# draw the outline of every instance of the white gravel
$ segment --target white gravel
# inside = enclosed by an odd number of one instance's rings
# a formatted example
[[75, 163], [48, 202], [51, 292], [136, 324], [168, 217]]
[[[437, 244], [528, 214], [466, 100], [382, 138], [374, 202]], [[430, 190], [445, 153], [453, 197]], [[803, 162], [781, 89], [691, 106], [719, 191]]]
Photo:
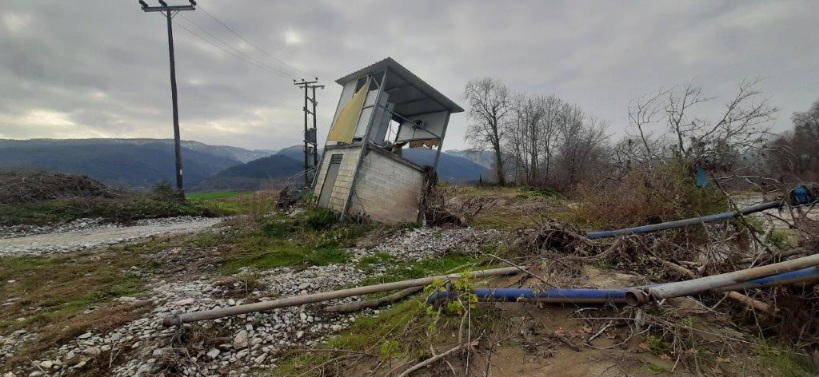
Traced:
[[[171, 218], [141, 220], [130, 226], [124, 226], [116, 224], [104, 224], [95, 219], [84, 219], [60, 226], [53, 226], [34, 228], [9, 227], [0, 229], [0, 235], [7, 238], [0, 238], [0, 256], [31, 255], [41, 255], [71, 252], [100, 246], [111, 245], [155, 236], [198, 232], [220, 223], [223, 219], [215, 218], [191, 217], [177, 217]], [[50, 233], [43, 233], [46, 228]]]
[[[373, 247], [351, 249], [352, 257], [349, 263], [312, 267], [298, 271], [288, 268], [278, 268], [266, 270], [242, 270], [241, 275], [253, 275], [266, 287], [252, 292], [244, 299], [226, 297], [229, 287], [217, 283], [221, 278], [198, 271], [179, 276], [180, 281], [154, 281], [148, 295], [141, 297], [120, 297], [118, 301], [129, 303], [143, 302], [154, 306], [153, 310], [140, 318], [106, 333], [86, 333], [42, 354], [40, 360], [32, 360], [30, 366], [16, 370], [17, 376], [41, 375], [60, 376], [79, 371], [96, 357], [109, 357], [104, 352], [127, 353], [127, 361], [111, 370], [113, 376], [246, 376], [252, 369], [273, 367], [282, 348], [314, 346], [333, 334], [353, 324], [357, 316], [380, 312], [373, 310], [339, 316], [322, 313], [323, 306], [358, 300], [353, 298], [254, 313], [185, 325], [187, 331], [208, 331], [212, 339], [216, 333], [223, 337], [216, 343], [179, 342], [180, 337], [186, 337], [178, 328], [164, 328], [160, 321], [167, 315], [238, 305], [245, 303], [326, 291], [357, 284], [366, 277], [366, 272], [357, 268], [360, 258], [385, 251], [398, 260], [416, 260], [452, 252], [467, 253], [473, 252], [485, 244], [503, 238], [503, 233], [494, 230], [458, 229], [441, 230], [420, 228], [402, 231]], [[218, 248], [195, 250], [174, 249], [153, 254], [152, 258], [163, 264], [193, 264], [204, 255], [218, 252]], [[6, 347], [0, 338], [0, 362], [10, 356], [23, 340], [35, 335], [22, 332], [8, 337]], [[389, 266], [380, 266], [374, 271], [383, 271]]]

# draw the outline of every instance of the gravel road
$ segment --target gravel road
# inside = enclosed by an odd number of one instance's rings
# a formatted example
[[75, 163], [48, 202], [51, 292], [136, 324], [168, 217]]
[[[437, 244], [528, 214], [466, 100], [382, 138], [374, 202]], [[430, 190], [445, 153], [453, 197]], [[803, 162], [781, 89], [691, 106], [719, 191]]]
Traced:
[[114, 224], [102, 224], [98, 221], [93, 219], [86, 219], [78, 220], [60, 227], [50, 227], [48, 233], [42, 233], [42, 229], [34, 228], [21, 232], [19, 228], [11, 229], [0, 229], [0, 233], [6, 238], [0, 238], [0, 256], [31, 255], [41, 255], [71, 252], [100, 246], [109, 245], [155, 236], [198, 232], [220, 223], [224, 219], [216, 218], [188, 217], [142, 220], [131, 226], [125, 226]]

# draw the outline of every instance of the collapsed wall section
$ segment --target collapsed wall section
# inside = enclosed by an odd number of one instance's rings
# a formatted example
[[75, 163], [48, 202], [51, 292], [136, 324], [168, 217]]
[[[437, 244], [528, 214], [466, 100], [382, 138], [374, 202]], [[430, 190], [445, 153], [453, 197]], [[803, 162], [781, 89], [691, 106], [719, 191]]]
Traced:
[[422, 194], [425, 176], [422, 168], [414, 164], [377, 147], [371, 147], [365, 157], [356, 184], [356, 189], [351, 201], [349, 213], [363, 215], [374, 221], [387, 223], [418, 222], [421, 208]]

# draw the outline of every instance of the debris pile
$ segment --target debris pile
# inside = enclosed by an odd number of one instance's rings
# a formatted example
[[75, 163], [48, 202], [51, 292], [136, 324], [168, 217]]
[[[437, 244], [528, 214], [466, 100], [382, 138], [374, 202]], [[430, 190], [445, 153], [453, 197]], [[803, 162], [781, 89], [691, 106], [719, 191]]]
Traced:
[[65, 198], [80, 198], [103, 197], [109, 198], [116, 197], [118, 193], [104, 184], [85, 176], [70, 175], [58, 173], [41, 171], [8, 171], [0, 173], [0, 204], [29, 203], [47, 200]]

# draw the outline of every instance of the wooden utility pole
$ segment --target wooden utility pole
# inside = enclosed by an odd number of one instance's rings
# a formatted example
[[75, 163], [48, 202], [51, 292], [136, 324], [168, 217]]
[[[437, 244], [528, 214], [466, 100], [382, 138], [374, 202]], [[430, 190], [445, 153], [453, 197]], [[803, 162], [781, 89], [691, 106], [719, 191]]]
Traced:
[[170, 75], [173, 113], [173, 118], [176, 171], [177, 194], [180, 200], [185, 200], [185, 195], [183, 181], [183, 167], [179, 126], [177, 92], [173, 38], [172, 25], [172, 18], [180, 11], [191, 11], [195, 10], [196, 2], [193, 0], [189, 0], [190, 5], [169, 6], [164, 0], [158, 0], [161, 5], [152, 7], [147, 5], [144, 0], [138, 0], [144, 12], [160, 12], [167, 18], [167, 28], [170, 63]]
[[[304, 157], [304, 186], [309, 187], [311, 183], [309, 174], [310, 164], [310, 155], [312, 154], [313, 166], [318, 166], [318, 154], [316, 110], [317, 103], [316, 98], [316, 88], [324, 89], [324, 85], [316, 85], [318, 78], [312, 81], [305, 81], [303, 78], [300, 82], [294, 81], [294, 85], [304, 89], [304, 145], [303, 149]], [[308, 128], [308, 115], [312, 115], [312, 128]], [[312, 111], [308, 109], [308, 102], [312, 103]], [[312, 98], [309, 91], [312, 88]]]

